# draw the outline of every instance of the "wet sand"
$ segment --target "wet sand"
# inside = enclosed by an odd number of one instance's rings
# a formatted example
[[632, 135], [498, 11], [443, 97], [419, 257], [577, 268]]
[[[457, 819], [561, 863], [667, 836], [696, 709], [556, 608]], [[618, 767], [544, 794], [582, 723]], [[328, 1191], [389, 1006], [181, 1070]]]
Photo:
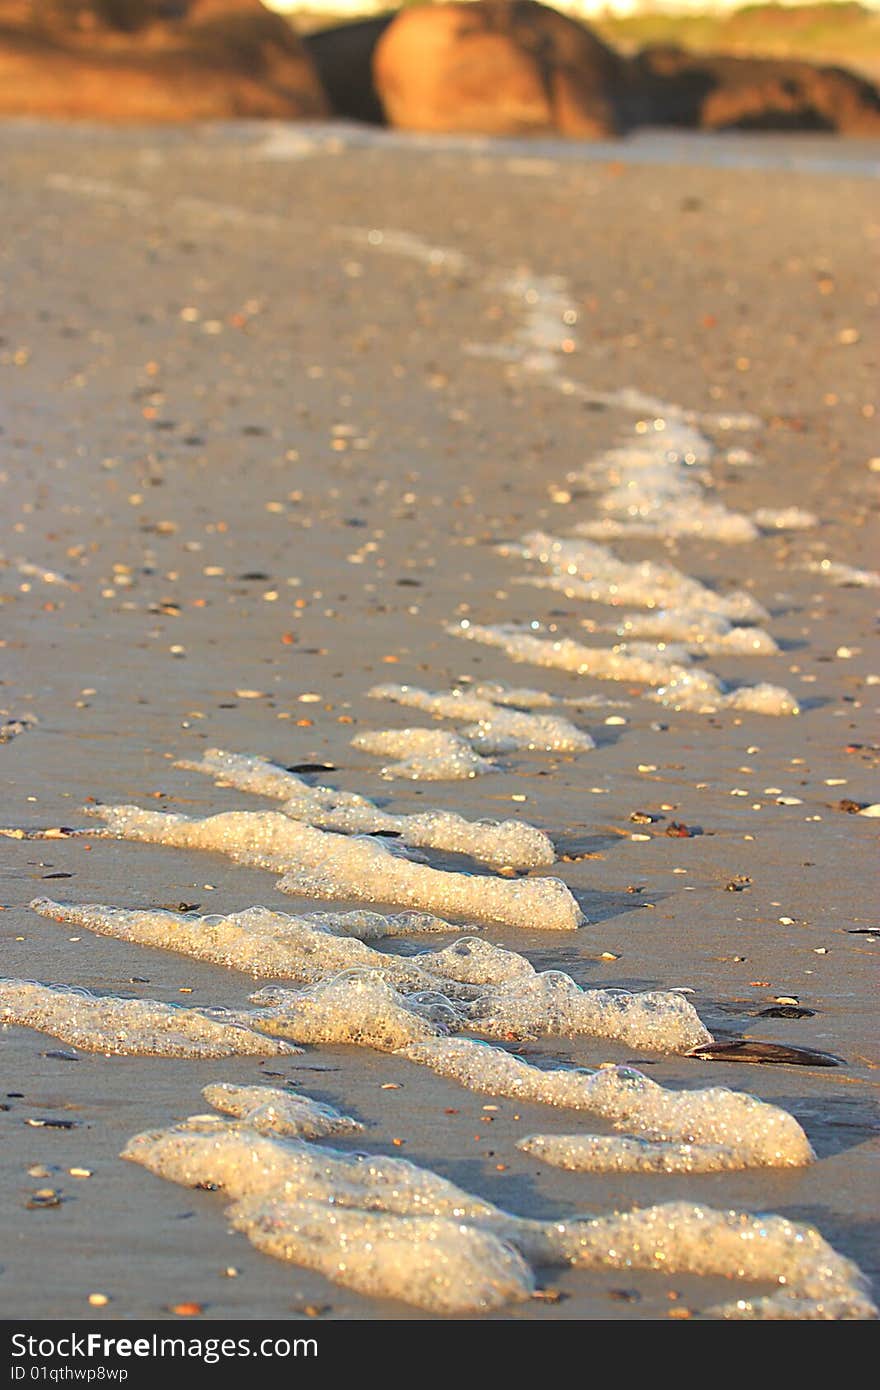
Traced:
[[[492, 929], [488, 936], [586, 984], [642, 989], [684, 987], [716, 1037], [748, 1036], [816, 1048], [846, 1059], [840, 1068], [747, 1066], [634, 1053], [588, 1038], [528, 1043], [526, 1056], [587, 1064], [632, 1060], [670, 1086], [732, 1085], [784, 1106], [799, 1118], [820, 1158], [812, 1168], [687, 1176], [602, 1176], [553, 1171], [514, 1148], [523, 1134], [602, 1128], [575, 1115], [471, 1093], [397, 1057], [322, 1045], [300, 1057], [202, 1062], [92, 1057], [22, 1027], [3, 1031], [6, 1235], [0, 1282], [5, 1318], [161, 1318], [178, 1301], [203, 1303], [206, 1317], [409, 1318], [414, 1309], [370, 1300], [268, 1259], [228, 1232], [219, 1196], [174, 1187], [117, 1158], [130, 1135], [206, 1109], [199, 1090], [211, 1080], [288, 1082], [367, 1121], [367, 1135], [339, 1146], [406, 1156], [523, 1215], [596, 1213], [678, 1198], [805, 1219], [876, 1278], [877, 1044], [871, 1024], [876, 822], [834, 808], [841, 799], [876, 802], [878, 648], [871, 645], [876, 589], [836, 586], [807, 562], [877, 563], [876, 296], [866, 272], [880, 236], [872, 181], [856, 174], [602, 162], [551, 148], [447, 148], [238, 128], [182, 132], [95, 132], [4, 125], [4, 550], [3, 717], [39, 721], [2, 747], [6, 826], [82, 825], [86, 798], [196, 814], [268, 805], [172, 766], [213, 746], [335, 766], [325, 779], [408, 812], [435, 805], [473, 817], [526, 815], [570, 857], [553, 869], [572, 887], [590, 923], [575, 935]], [[819, 527], [747, 542], [630, 540], [613, 545], [628, 558], [662, 559], [724, 591], [743, 587], [767, 607], [779, 655], [705, 660], [723, 679], [784, 684], [802, 704], [799, 717], [674, 712], [641, 697], [640, 688], [527, 666], [446, 632], [446, 624], [542, 620], [582, 638], [579, 620], [614, 617], [607, 609], [515, 583], [530, 567], [495, 550], [532, 529], [566, 533], [596, 507], [568, 477], [628, 435], [640, 414], [614, 398], [624, 387], [701, 414], [758, 416], [745, 432], [714, 426], [713, 496], [738, 513], [797, 505], [818, 515]], [[141, 907], [197, 902], [203, 914], [261, 903], [286, 911], [326, 906], [279, 894], [275, 875], [182, 850], [98, 840], [3, 841], [4, 974], [193, 1005], [243, 1005], [253, 982], [221, 968], [60, 927], [27, 910], [33, 896]], [[372, 684], [394, 681], [445, 691], [462, 676], [623, 701], [579, 716], [599, 746], [581, 756], [514, 753], [496, 774], [465, 782], [388, 782], [349, 739], [368, 730], [432, 724], [429, 716], [366, 698]], [[545, 1280], [566, 1297], [506, 1310], [510, 1318], [645, 1319], [704, 1309], [741, 1289], [725, 1280], [555, 1271]], [[783, 996], [816, 1012], [798, 1020], [755, 1016]], [[29, 1195], [48, 1186], [63, 1193], [60, 1207], [28, 1209]], [[703, 831], [683, 840], [662, 833], [673, 819]], [[629, 821], [634, 810], [665, 817], [648, 826]], [[32, 1127], [32, 1119], [73, 1121], [73, 1128]]]

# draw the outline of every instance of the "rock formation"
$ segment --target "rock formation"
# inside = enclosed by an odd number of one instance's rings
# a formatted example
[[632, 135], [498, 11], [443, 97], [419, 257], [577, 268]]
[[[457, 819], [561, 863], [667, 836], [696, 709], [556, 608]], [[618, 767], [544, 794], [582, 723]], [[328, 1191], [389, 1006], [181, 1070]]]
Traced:
[[0, 114], [118, 120], [178, 121], [246, 116], [322, 118], [331, 112], [311, 61], [291, 27], [256, 0], [37, 0], [30, 6], [7, 2], [0, 9]]
[[834, 131], [841, 134], [880, 134], [880, 94], [871, 83], [841, 68], [815, 65], [807, 62], [691, 53], [676, 47], [646, 48], [630, 62], [626, 102], [632, 124], [671, 125], [707, 129]]
[[624, 66], [616, 54], [581, 24], [532, 0], [473, 0], [469, 2], [427, 5], [401, 10], [376, 45], [373, 79], [389, 123], [399, 128], [420, 131], [467, 132], [506, 135], [549, 133], [585, 138], [603, 138], [618, 129], [613, 92], [624, 81]]

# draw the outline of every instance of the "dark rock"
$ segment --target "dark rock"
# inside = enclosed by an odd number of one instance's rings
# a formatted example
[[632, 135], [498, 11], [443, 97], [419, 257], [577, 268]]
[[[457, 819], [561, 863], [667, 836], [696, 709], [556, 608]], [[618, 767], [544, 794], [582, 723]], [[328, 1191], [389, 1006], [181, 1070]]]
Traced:
[[623, 96], [624, 119], [628, 125], [648, 124], [710, 129], [823, 131], [867, 135], [880, 133], [880, 93], [870, 82], [840, 68], [816, 65], [803, 61], [692, 53], [671, 45], [646, 48], [630, 61], [628, 79]]
[[303, 47], [311, 59], [336, 116], [373, 124], [384, 124], [384, 112], [373, 78], [373, 59], [377, 44], [395, 17], [394, 12], [302, 36]]
[[715, 1042], [697, 1047], [686, 1055], [706, 1061], [742, 1062], [756, 1064], [782, 1064], [821, 1067], [835, 1067], [841, 1065], [841, 1059], [831, 1054], [811, 1049], [757, 1040], [744, 1039], [724, 1042]]

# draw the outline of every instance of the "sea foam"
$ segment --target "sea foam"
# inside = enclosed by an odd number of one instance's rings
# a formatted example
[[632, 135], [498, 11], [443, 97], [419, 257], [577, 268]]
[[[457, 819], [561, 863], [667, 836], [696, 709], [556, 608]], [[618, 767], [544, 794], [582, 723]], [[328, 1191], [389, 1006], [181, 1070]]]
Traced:
[[416, 959], [381, 952], [355, 937], [337, 933], [319, 923], [259, 907], [225, 915], [196, 916], [163, 909], [126, 909], [100, 904], [72, 905], [43, 898], [31, 901], [30, 908], [50, 919], [83, 927], [100, 935], [152, 948], [170, 950], [266, 979], [282, 979], [310, 985], [350, 969], [372, 969], [394, 986], [411, 992], [437, 987], [437, 975], [429, 974]]
[[177, 766], [211, 775], [218, 783], [284, 801], [285, 814], [316, 827], [349, 834], [384, 833], [399, 836], [404, 844], [466, 854], [478, 861], [494, 865], [527, 868], [550, 866], [555, 860], [555, 851], [547, 834], [524, 821], [470, 821], [450, 811], [433, 809], [414, 814], [395, 814], [381, 809], [366, 796], [322, 786], [311, 786], [300, 777], [260, 756], [236, 754], [220, 749], [208, 749], [200, 761], [180, 761]]
[[394, 1048], [438, 1030], [424, 1030], [425, 1000], [430, 1001], [428, 1016], [448, 1031], [465, 1030], [500, 1039], [587, 1035], [611, 1039], [653, 1050], [683, 1053], [713, 1040], [690, 1003], [678, 992], [583, 989], [561, 971], [536, 972], [525, 956], [477, 939], [464, 939], [442, 950], [408, 958], [379, 952], [358, 940], [336, 935], [306, 920], [256, 908], [225, 916], [200, 917], [162, 909], [132, 910], [92, 904], [79, 906], [36, 898], [30, 906], [43, 916], [137, 944], [175, 951], [258, 976], [323, 987], [319, 990], [264, 992], [258, 999], [272, 1013], [241, 1016], [244, 1023], [303, 1042], [336, 1041]]
[[368, 693], [369, 697], [387, 700], [453, 720], [470, 721], [461, 733], [474, 749], [483, 754], [501, 754], [524, 750], [534, 750], [550, 752], [582, 752], [596, 747], [593, 738], [566, 718], [557, 715], [529, 713], [501, 706], [466, 689], [437, 693], [406, 685], [384, 684], [375, 686]]
[[579, 1134], [540, 1134], [527, 1137], [517, 1142], [518, 1149], [554, 1167], [577, 1172], [614, 1173], [700, 1173], [743, 1169], [744, 1165], [740, 1154], [732, 1146], [666, 1142], [583, 1133]]
[[119, 1055], [147, 1055], [182, 1058], [214, 1058], [232, 1056], [269, 1056], [292, 1055], [301, 1049], [249, 1029], [231, 1015], [224, 1019], [217, 1010], [210, 1017], [203, 1011], [169, 1005], [156, 1000], [98, 996], [80, 988], [16, 979], [1, 979], [0, 984], [0, 1023], [20, 1025], [46, 1033], [82, 1050]]
[[549, 930], [575, 930], [584, 918], [568, 887], [560, 879], [538, 877], [515, 880], [442, 871], [404, 858], [382, 841], [365, 837], [348, 837], [310, 827], [277, 812], [226, 812], [198, 820], [178, 814], [147, 811], [133, 806], [100, 806], [88, 809], [106, 823], [110, 832], [121, 838], [224, 853], [237, 862], [284, 872], [278, 889], [298, 896], [392, 903], [433, 912], [453, 919], [493, 921], [506, 925]]
[[245, 1123], [198, 1116], [171, 1127], [139, 1134], [128, 1142], [122, 1156], [173, 1182], [219, 1190], [232, 1202], [230, 1221], [266, 1253], [320, 1271], [335, 1281], [372, 1296], [398, 1298], [434, 1313], [486, 1312], [529, 1297], [535, 1285], [530, 1264], [610, 1271], [636, 1268], [675, 1274], [719, 1275], [745, 1280], [773, 1280], [778, 1291], [766, 1298], [742, 1299], [711, 1311], [720, 1317], [869, 1318], [875, 1314], [863, 1277], [853, 1264], [836, 1253], [814, 1229], [776, 1217], [758, 1217], [681, 1202], [597, 1217], [542, 1221], [521, 1218], [404, 1159], [368, 1154], [349, 1154], [257, 1130]]
[[510, 624], [483, 626], [463, 620], [447, 626], [448, 633], [503, 650], [513, 660], [563, 670], [596, 679], [623, 681], [657, 687], [652, 698], [670, 707], [702, 713], [713, 713], [723, 709], [745, 710], [772, 715], [797, 714], [799, 710], [796, 700], [786, 689], [768, 683], [727, 691], [717, 676], [704, 668], [691, 665], [688, 652], [659, 642], [654, 648], [637, 643], [622, 643], [612, 648], [592, 647], [566, 637], [538, 637], [535, 633]]
[[630, 562], [621, 560], [609, 548], [580, 539], [566, 539], [539, 531], [526, 534], [517, 545], [506, 544], [499, 547], [500, 553], [536, 560], [551, 572], [541, 580], [531, 578], [526, 581], [561, 590], [573, 596], [612, 606], [630, 604], [636, 607], [686, 609], [718, 614], [734, 622], [766, 621], [768, 613], [751, 595], [741, 590], [722, 594], [670, 565], [649, 561]]
[[404, 1049], [403, 1055], [475, 1091], [594, 1113], [609, 1121], [617, 1129], [654, 1141], [718, 1145], [736, 1150], [744, 1167], [795, 1167], [811, 1162], [815, 1155], [802, 1129], [792, 1115], [749, 1095], [720, 1088], [690, 1091], [669, 1091], [631, 1067], [608, 1066], [591, 1073], [580, 1069], [540, 1069], [497, 1047], [460, 1038], [445, 1038], [412, 1044]]
[[366, 1128], [362, 1123], [330, 1106], [298, 1092], [259, 1085], [245, 1086], [222, 1082], [204, 1086], [202, 1093], [207, 1102], [221, 1112], [245, 1121], [259, 1132], [303, 1139], [317, 1139], [332, 1136], [348, 1136], [360, 1133]]
[[451, 780], [465, 780], [497, 771], [497, 766], [476, 752], [469, 741], [459, 735], [420, 727], [378, 731], [366, 731], [355, 736], [351, 741], [353, 747], [373, 755], [394, 760], [381, 769], [380, 775], [388, 780], [401, 779], [424, 781]]
[[732, 511], [710, 495], [707, 468], [715, 451], [709, 439], [691, 424], [669, 410], [652, 421], [638, 421], [632, 440], [597, 457], [574, 479], [599, 494], [595, 503], [600, 519], [578, 526], [579, 534], [596, 537], [632, 536], [693, 537], [732, 544], [754, 541], [759, 535], [758, 527], [749, 517]]

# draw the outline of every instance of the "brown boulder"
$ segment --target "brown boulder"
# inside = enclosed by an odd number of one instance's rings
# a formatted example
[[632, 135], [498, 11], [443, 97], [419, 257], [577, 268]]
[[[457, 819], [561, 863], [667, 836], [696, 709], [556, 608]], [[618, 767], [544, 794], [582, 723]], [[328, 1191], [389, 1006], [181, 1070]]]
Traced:
[[581, 138], [602, 138], [617, 131], [613, 93], [624, 71], [619, 57], [584, 26], [532, 0], [471, 0], [467, 3], [448, 3], [402, 9], [378, 42], [374, 59], [374, 82], [389, 123], [408, 130], [517, 135], [550, 132]]
[[646, 48], [631, 61], [629, 78], [631, 122], [683, 126], [712, 130], [730, 129], [828, 131], [850, 134], [877, 135], [880, 131], [880, 93], [870, 82], [842, 69], [793, 60], [781, 60], [692, 53], [673, 47]]
[[330, 109], [311, 61], [288, 24], [255, 0], [36, 0], [26, 18], [14, 23], [15, 11], [8, 1], [0, 10], [0, 114], [134, 121], [177, 121], [242, 117], [323, 118]]

